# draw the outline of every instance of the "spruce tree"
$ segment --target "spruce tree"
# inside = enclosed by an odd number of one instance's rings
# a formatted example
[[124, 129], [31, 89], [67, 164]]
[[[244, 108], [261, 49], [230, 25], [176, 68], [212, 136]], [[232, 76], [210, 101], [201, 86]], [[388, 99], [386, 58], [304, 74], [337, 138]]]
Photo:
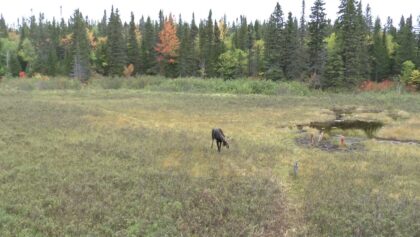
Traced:
[[123, 37], [123, 27], [120, 18], [118, 8], [115, 12], [112, 6], [107, 32], [107, 36], [108, 40], [107, 44], [108, 54], [108, 63], [109, 69], [108, 74], [112, 76], [118, 76], [122, 75], [124, 67], [126, 64], [126, 59], [127, 61], [125, 42]]
[[283, 70], [284, 66], [284, 34], [283, 36], [284, 26], [283, 13], [280, 5], [277, 1], [274, 12], [271, 15], [267, 26], [265, 38], [265, 74], [266, 78], [273, 80], [280, 80], [284, 79], [284, 74]]
[[131, 18], [129, 26], [128, 41], [127, 48], [128, 64], [132, 64], [134, 67], [134, 72], [133, 70], [134, 75], [138, 73], [140, 70], [140, 56], [139, 39], [140, 33], [136, 25], [135, 24], [134, 15], [135, 14], [131, 13]]
[[362, 74], [360, 70], [361, 66], [360, 57], [361, 48], [360, 41], [360, 27], [358, 19], [358, 15], [356, 9], [355, 0], [341, 0], [341, 3], [339, 7], [339, 13], [337, 31], [338, 41], [340, 49], [340, 53], [342, 57], [344, 64], [344, 70], [345, 86], [355, 86], [360, 82]]
[[190, 26], [191, 30], [190, 36], [191, 38], [191, 46], [190, 44], [191, 49], [191, 53], [190, 57], [189, 66], [191, 69], [191, 76], [197, 76], [199, 71], [199, 60], [198, 56], [199, 54], [197, 49], [198, 35], [198, 31], [199, 31], [195, 21], [195, 15], [193, 12], [191, 24]]
[[102, 19], [101, 22], [98, 23], [98, 36], [103, 37], [107, 35], [107, 15], [106, 10], [104, 10], [104, 14]]
[[396, 67], [399, 72], [401, 69], [402, 64], [406, 61], [410, 61], [415, 62], [416, 60], [416, 42], [415, 35], [413, 29], [412, 15], [404, 21], [404, 17], [402, 17], [399, 31], [397, 32], [397, 36], [396, 40], [399, 46], [396, 51]]
[[0, 38], [7, 38], [8, 36], [8, 28], [7, 26], [4, 18], [3, 15], [0, 15]]
[[216, 74], [217, 60], [214, 56], [215, 52], [214, 52], [213, 48], [215, 44], [214, 33], [214, 26], [212, 16], [212, 12], [210, 9], [209, 14], [206, 22], [205, 31], [206, 38], [205, 42], [204, 49], [205, 64], [205, 75], [208, 77], [214, 77]]
[[308, 46], [309, 56], [309, 67], [312, 77], [316, 77], [321, 76], [323, 72], [323, 68], [326, 58], [326, 46], [324, 40], [327, 34], [327, 23], [325, 9], [325, 2], [322, 0], [316, 0], [311, 8], [311, 12], [310, 19], [308, 30], [309, 38]]
[[300, 21], [299, 26], [299, 41], [298, 56], [299, 60], [298, 61], [298, 65], [300, 72], [300, 77], [305, 77], [308, 71], [308, 62], [309, 58], [308, 57], [308, 50], [306, 42], [306, 40], [308, 32], [307, 26], [305, 18], [306, 18], [305, 11], [305, 0], [302, 0], [302, 9]]
[[324, 88], [337, 87], [341, 87], [345, 86], [344, 75], [344, 63], [341, 56], [337, 51], [338, 50], [332, 50], [328, 55], [327, 60], [322, 78], [321, 79], [321, 87]]
[[145, 26], [143, 30], [141, 45], [141, 73], [150, 75], [154, 75], [157, 74], [158, 69], [157, 68], [156, 56], [156, 52], [154, 48], [157, 42], [157, 38], [156, 36], [155, 29], [151, 20], [149, 16], [145, 22]]
[[86, 23], [81, 12], [76, 9], [71, 20], [71, 25], [73, 30], [72, 39], [71, 49], [72, 55], [72, 68], [71, 75], [78, 80], [85, 81], [89, 78], [90, 74], [89, 56], [90, 50], [89, 42], [87, 37], [86, 28]]
[[[370, 75], [371, 71], [371, 62], [368, 51], [370, 42], [367, 40], [371, 38], [371, 24], [372, 26], [371, 20], [368, 20], [363, 14], [361, 1], [359, 1], [357, 8], [357, 25], [358, 41], [357, 45], [359, 45], [357, 55], [358, 53], [359, 68], [358, 68], [361, 80], [368, 79]], [[371, 14], [369, 13], [367, 12], [367, 14]]]
[[383, 32], [381, 28], [381, 23], [379, 18], [377, 18], [374, 25], [373, 34], [372, 58], [372, 69], [371, 78], [376, 81], [380, 81], [382, 79], [387, 77], [389, 73], [389, 60], [386, 45], [386, 36]]
[[285, 37], [285, 53], [284, 51], [285, 61], [284, 70], [286, 78], [289, 80], [297, 79], [300, 73], [299, 56], [299, 39], [298, 24], [296, 19], [292, 17], [292, 13], [289, 12], [287, 21], [284, 33]]
[[178, 63], [178, 72], [180, 77], [191, 76], [192, 74], [192, 68], [190, 67], [191, 63], [192, 52], [191, 43], [191, 31], [189, 25], [186, 23], [184, 23], [182, 28], [178, 28], [177, 33], [181, 30], [181, 34], [179, 34], [180, 42], [179, 56]]
[[216, 21], [214, 23], [214, 28], [213, 32], [214, 32], [213, 48], [211, 56], [212, 58], [212, 62], [214, 66], [213, 70], [213, 77], [217, 77], [218, 75], [217, 69], [217, 65], [220, 55], [224, 53], [225, 49], [224, 48], [224, 44], [222, 40], [221, 39], [221, 34], [220, 30]]

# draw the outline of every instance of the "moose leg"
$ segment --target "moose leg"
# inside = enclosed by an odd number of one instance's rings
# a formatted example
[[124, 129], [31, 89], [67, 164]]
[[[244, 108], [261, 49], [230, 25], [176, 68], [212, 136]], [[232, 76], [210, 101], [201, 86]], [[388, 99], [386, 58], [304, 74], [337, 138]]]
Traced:
[[221, 147], [222, 143], [218, 141], [217, 142], [218, 152], [220, 152], [221, 151]]

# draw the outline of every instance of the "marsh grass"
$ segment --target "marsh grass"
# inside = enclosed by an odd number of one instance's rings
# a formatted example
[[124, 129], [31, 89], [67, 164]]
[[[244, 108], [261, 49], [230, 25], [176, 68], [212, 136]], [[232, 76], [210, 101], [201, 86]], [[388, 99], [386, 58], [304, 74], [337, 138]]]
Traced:
[[[419, 116], [420, 100], [416, 95], [372, 94], [349, 95], [345, 94], [264, 96], [215, 93], [203, 94], [189, 93], [158, 92], [151, 90], [105, 90], [89, 86], [80, 90], [35, 90], [28, 92], [3, 88], [0, 92], [0, 236], [242, 236], [330, 236], [375, 235], [416, 236], [419, 232], [419, 192], [420, 188], [419, 161], [420, 147], [383, 144], [370, 140], [363, 141], [364, 151], [348, 153], [333, 153], [311, 148], [299, 147], [294, 138], [300, 135], [290, 124], [307, 123], [316, 119], [333, 119], [334, 115], [327, 110], [335, 106], [373, 107], [384, 110], [402, 110], [410, 115], [406, 120], [389, 120], [385, 126], [408, 126], [412, 135], [420, 132], [415, 122]], [[211, 148], [211, 127], [222, 127], [231, 140], [231, 146], [220, 153]], [[299, 161], [299, 175], [294, 178], [292, 168], [294, 161]]]

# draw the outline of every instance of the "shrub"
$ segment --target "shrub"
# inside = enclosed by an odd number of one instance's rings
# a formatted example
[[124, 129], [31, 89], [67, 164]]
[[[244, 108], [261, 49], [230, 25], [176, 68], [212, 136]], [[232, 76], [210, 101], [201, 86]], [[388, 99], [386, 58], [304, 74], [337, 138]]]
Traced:
[[400, 78], [402, 82], [406, 84], [410, 84], [412, 73], [414, 69], [415, 71], [415, 65], [412, 61], [408, 60], [409, 61], [405, 61], [402, 65], [402, 68]]
[[80, 90], [82, 86], [80, 81], [66, 78], [56, 78], [47, 80], [40, 79], [42, 80], [37, 80], [35, 85], [37, 89], [42, 90]]
[[395, 87], [395, 83], [394, 82], [390, 80], [386, 80], [381, 82], [374, 82], [369, 80], [367, 81], [362, 82], [359, 88], [362, 91], [386, 91], [391, 89]]
[[134, 67], [133, 64], [129, 64], [128, 66], [124, 66], [123, 75], [126, 77], [131, 77], [134, 71]]
[[152, 76], [141, 76], [143, 77], [131, 78], [124, 80], [124, 84], [123, 87], [129, 89], [143, 89], [149, 86], [159, 85], [168, 79], [166, 79], [162, 77]]
[[123, 83], [124, 82], [122, 78], [114, 77], [112, 78], [104, 78], [99, 80], [99, 82], [100, 86], [104, 89], [120, 89], [122, 87]]

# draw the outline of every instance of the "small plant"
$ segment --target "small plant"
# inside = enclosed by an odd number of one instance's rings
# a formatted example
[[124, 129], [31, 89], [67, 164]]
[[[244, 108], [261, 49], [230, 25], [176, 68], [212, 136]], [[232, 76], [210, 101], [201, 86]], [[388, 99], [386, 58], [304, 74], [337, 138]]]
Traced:
[[129, 64], [128, 66], [124, 66], [123, 76], [124, 75], [126, 77], [131, 77], [134, 71], [134, 67], [133, 64]]

